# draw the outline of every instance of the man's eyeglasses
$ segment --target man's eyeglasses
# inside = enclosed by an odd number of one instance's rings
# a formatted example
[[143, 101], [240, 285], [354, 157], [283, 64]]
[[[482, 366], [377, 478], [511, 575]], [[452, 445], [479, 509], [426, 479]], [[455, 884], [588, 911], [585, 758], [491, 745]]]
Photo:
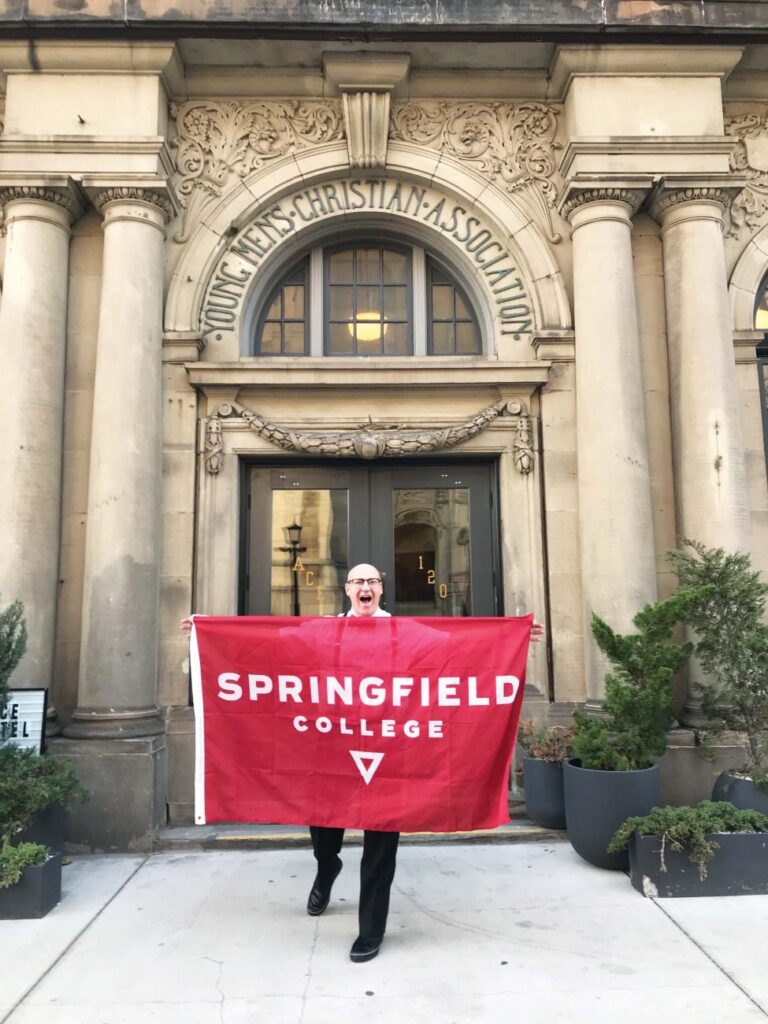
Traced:
[[346, 581], [351, 585], [360, 587], [366, 584], [372, 588], [376, 586], [381, 585], [382, 581], [380, 578], [370, 578], [368, 579], [356, 578]]

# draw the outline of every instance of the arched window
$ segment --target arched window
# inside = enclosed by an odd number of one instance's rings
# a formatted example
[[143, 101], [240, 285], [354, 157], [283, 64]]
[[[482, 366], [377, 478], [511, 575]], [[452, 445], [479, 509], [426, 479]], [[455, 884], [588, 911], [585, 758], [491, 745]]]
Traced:
[[479, 355], [483, 350], [478, 320], [468, 295], [452, 272], [439, 258], [417, 246], [389, 240], [355, 240], [351, 242], [315, 247], [278, 279], [256, 317], [250, 353], [260, 356], [457, 356]]
[[758, 377], [761, 397], [764, 437], [765, 454], [768, 461], [768, 278], [763, 281], [758, 294], [758, 300], [755, 312], [755, 329], [764, 332], [763, 341], [757, 345]]

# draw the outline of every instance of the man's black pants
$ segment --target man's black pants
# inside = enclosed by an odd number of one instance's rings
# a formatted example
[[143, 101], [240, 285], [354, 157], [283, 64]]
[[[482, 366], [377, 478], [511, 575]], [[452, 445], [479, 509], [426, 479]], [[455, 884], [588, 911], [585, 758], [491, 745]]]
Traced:
[[[384, 937], [389, 906], [390, 891], [395, 872], [399, 833], [365, 830], [360, 877], [359, 922], [359, 935], [365, 938], [379, 938]], [[345, 829], [314, 826], [310, 826], [314, 854], [318, 864], [318, 873], [322, 881], [326, 882], [334, 877]]]

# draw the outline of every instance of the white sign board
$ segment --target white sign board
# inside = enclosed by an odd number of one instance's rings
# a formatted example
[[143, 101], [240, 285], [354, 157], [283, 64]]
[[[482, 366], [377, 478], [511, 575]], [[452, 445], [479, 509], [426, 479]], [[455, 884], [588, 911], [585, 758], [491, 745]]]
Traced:
[[29, 689], [7, 690], [7, 705], [0, 713], [0, 744], [12, 743], [23, 748], [30, 748], [43, 753], [47, 702], [47, 689], [40, 689]]

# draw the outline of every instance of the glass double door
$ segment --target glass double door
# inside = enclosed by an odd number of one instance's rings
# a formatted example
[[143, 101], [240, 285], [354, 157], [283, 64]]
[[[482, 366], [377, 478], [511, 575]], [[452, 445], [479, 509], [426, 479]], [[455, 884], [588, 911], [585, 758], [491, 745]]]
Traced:
[[382, 607], [396, 615], [447, 616], [500, 615], [497, 557], [496, 486], [495, 465], [393, 465], [380, 463], [339, 468], [338, 461], [331, 466], [254, 467], [247, 470], [248, 527], [245, 539], [241, 610], [247, 614], [302, 615], [334, 615], [346, 609], [344, 586], [349, 568], [361, 562], [372, 563], [381, 571], [384, 582]]

